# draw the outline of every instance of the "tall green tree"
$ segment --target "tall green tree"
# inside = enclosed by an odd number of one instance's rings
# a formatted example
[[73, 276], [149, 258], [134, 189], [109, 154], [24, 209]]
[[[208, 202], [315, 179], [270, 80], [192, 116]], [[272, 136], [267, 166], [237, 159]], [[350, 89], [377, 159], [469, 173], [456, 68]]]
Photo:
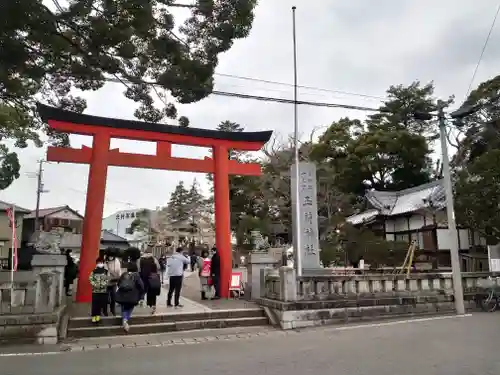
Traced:
[[[175, 24], [173, 10], [176, 4], [174, 0], [85, 0], [53, 1], [50, 5], [44, 0], [6, 1], [0, 13], [0, 118], [0, 142], [10, 138], [22, 142], [30, 140], [40, 145], [38, 130], [47, 130], [35, 112], [36, 101], [42, 101], [54, 106], [82, 113], [86, 107], [85, 99], [74, 95], [80, 91], [100, 90], [109, 79], [123, 84], [127, 98], [139, 104], [134, 116], [145, 121], [159, 122], [167, 118], [178, 118], [180, 126], [189, 126], [187, 118], [178, 116], [176, 107], [168, 96], [181, 103], [192, 103], [204, 98], [213, 91], [213, 75], [218, 62], [218, 55], [230, 49], [235, 40], [246, 37], [251, 29], [257, 0], [192, 0], [191, 14], [183, 24]], [[4, 150], [0, 156], [2, 188], [18, 176], [17, 155]], [[66, 146], [70, 139], [64, 134], [48, 133], [52, 142]], [[161, 105], [155, 106], [155, 96], [160, 99]]]
[[169, 201], [167, 205], [166, 210], [168, 214], [169, 219], [173, 221], [184, 221], [189, 219], [189, 198], [190, 200], [189, 191], [185, 187], [183, 181], [180, 181], [177, 185], [172, 193]]
[[369, 116], [365, 124], [358, 120], [344, 118], [332, 123], [314, 146], [311, 156], [318, 163], [327, 162], [337, 175], [338, 185], [344, 192], [362, 196], [366, 189], [389, 190], [399, 190], [430, 182], [432, 170], [428, 141], [435, 138], [435, 125], [413, 119], [413, 113], [418, 110], [431, 110], [435, 108], [432, 83], [421, 88], [419, 81], [407, 86], [392, 86], [387, 90], [388, 98], [376, 114]]
[[130, 227], [133, 232], [140, 232], [147, 233], [153, 230], [151, 220], [152, 213], [149, 209], [145, 209], [136, 213], [136, 217], [135, 218], [132, 222]]
[[463, 169], [475, 161], [473, 160], [491, 150], [500, 149], [500, 114], [500, 75], [492, 79], [481, 83], [476, 89], [472, 91], [462, 106], [476, 109], [469, 115], [464, 117], [454, 123], [455, 127], [462, 132], [462, 137], [457, 147], [457, 151], [453, 159], [453, 163], [456, 168]]
[[494, 245], [500, 242], [500, 216], [498, 209], [500, 202], [500, 173], [498, 173], [498, 167], [500, 160], [500, 75], [490, 80], [480, 83], [476, 89], [472, 91], [465, 102], [463, 107], [471, 107], [475, 110], [454, 124], [462, 131], [462, 137], [453, 161], [456, 173], [455, 183], [455, 203], [458, 222], [479, 232], [487, 239], [489, 244]]
[[463, 170], [459, 172], [455, 187], [456, 193], [456, 204], [457, 218], [459, 222], [479, 232], [488, 240], [488, 244], [494, 245], [500, 242], [500, 169], [498, 168], [500, 161], [500, 149], [489, 151], [474, 159], [474, 161]]
[[208, 214], [210, 213], [210, 203], [200, 191], [199, 184], [195, 178], [188, 192], [186, 199], [186, 203], [189, 219], [193, 225], [194, 229], [198, 228], [200, 220], [204, 218], [208, 218]]
[[[419, 112], [434, 112], [437, 108], [437, 103], [434, 94], [434, 87], [433, 82], [423, 85], [418, 81], [416, 81], [407, 86], [402, 85], [390, 86], [386, 92], [387, 96], [384, 104], [380, 107], [378, 112], [368, 117], [367, 122], [368, 128], [382, 128], [386, 130], [406, 130], [412, 134], [424, 135], [428, 140], [438, 139], [438, 129], [436, 124], [421, 120], [415, 119], [414, 113]], [[452, 98], [448, 100], [451, 102]]]

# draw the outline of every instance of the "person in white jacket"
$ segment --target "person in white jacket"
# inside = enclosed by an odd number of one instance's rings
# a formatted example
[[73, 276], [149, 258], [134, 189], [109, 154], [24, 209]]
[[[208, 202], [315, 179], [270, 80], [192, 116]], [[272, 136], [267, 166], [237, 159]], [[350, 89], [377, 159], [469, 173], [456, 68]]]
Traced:
[[106, 256], [105, 267], [108, 271], [109, 280], [108, 291], [108, 300], [111, 314], [116, 317], [116, 303], [115, 298], [117, 283], [120, 278], [122, 274], [121, 261], [111, 253]]
[[189, 258], [182, 254], [183, 250], [180, 246], [173, 255], [168, 259], [167, 264], [167, 274], [169, 278], [169, 288], [167, 300], [167, 307], [172, 307], [172, 297], [174, 294], [174, 304], [176, 308], [182, 307], [179, 300], [182, 287], [184, 271], [185, 267], [190, 263]]

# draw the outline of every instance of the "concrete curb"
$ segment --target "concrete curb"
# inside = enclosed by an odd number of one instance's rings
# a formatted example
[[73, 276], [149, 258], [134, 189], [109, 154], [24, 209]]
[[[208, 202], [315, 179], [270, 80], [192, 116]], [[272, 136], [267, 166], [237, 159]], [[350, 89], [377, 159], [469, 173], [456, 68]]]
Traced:
[[191, 338], [165, 339], [158, 341], [151, 337], [147, 339], [126, 343], [107, 343], [87, 344], [81, 345], [77, 343], [66, 345], [65, 352], [77, 352], [98, 350], [107, 349], [116, 349], [145, 348], [171, 346], [200, 344], [217, 341], [238, 341], [253, 338], [260, 338], [281, 337], [298, 333], [298, 331], [262, 331], [260, 332], [256, 332], [232, 334], [227, 334], [199, 337]]

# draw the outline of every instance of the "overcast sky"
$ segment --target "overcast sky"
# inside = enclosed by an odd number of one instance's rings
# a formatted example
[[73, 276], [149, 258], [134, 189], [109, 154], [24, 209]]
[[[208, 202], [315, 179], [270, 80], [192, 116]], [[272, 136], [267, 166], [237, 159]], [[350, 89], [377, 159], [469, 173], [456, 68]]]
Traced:
[[[341, 103], [376, 107], [390, 84], [408, 84], [417, 79], [425, 83], [435, 81], [436, 95], [445, 98], [454, 94], [459, 102], [463, 100], [498, 4], [498, 0], [483, 0], [476, 2], [465, 0], [416, 1], [402, 0], [361, 0], [349, 2], [337, 0], [310, 0], [297, 2], [298, 78], [301, 85], [322, 88], [327, 90], [299, 89], [299, 97], [303, 100]], [[227, 74], [288, 83], [293, 81], [291, 0], [261, 0], [257, 7], [253, 28], [248, 38], [237, 41], [231, 50], [220, 57], [215, 89], [248, 94], [292, 98], [292, 86], [242, 80], [223, 76]], [[291, 105], [211, 96], [199, 102], [178, 107], [180, 114], [189, 116], [192, 127], [215, 128], [222, 120], [239, 122], [247, 131], [273, 130], [284, 139], [293, 131], [293, 109]], [[180, 179], [190, 184], [195, 177], [206, 190], [206, 176], [196, 174], [111, 167], [108, 173], [105, 208], [105, 216], [122, 209], [160, 206], [166, 204], [172, 190]], [[66, 204], [83, 213], [89, 166], [52, 163], [44, 166], [44, 185], [49, 192], [42, 195], [41, 208]], [[0, 192], [0, 199], [34, 210], [36, 200], [36, 180], [28, 173], [36, 171], [36, 161], [44, 156], [46, 150], [30, 147], [20, 152], [22, 176], [5, 191]], [[109, 84], [97, 92], [84, 94], [88, 101], [87, 114], [132, 119], [135, 104], [122, 96], [123, 88], [118, 84]], [[300, 131], [306, 138], [313, 128], [324, 126], [346, 115], [363, 119], [366, 113], [318, 107], [299, 107]], [[492, 35], [473, 86], [500, 73], [500, 21]], [[111, 145], [124, 151], [153, 154], [155, 145], [136, 141], [114, 140]], [[173, 146], [174, 156], [203, 157], [209, 151], [183, 146]], [[89, 137], [73, 136], [72, 146], [92, 145]], [[335, 91], [366, 95], [371, 97], [342, 94]]]

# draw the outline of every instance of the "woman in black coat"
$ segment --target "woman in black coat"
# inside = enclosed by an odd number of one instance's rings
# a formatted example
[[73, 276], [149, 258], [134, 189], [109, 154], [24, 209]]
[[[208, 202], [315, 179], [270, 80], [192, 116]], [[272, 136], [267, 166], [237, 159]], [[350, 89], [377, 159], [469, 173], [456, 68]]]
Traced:
[[71, 296], [71, 285], [73, 285], [75, 279], [77, 278], [78, 270], [77, 266], [72, 256], [71, 255], [71, 250], [66, 250], [65, 254], [66, 256], [67, 263], [64, 268], [64, 285], [66, 296]]

